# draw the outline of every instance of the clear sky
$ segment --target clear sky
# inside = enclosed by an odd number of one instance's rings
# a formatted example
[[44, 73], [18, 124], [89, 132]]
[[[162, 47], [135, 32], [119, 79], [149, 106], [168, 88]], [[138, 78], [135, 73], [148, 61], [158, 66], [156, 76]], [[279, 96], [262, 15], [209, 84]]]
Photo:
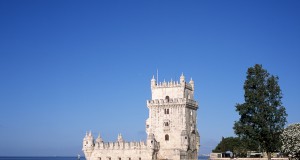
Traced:
[[243, 86], [247, 69], [257, 63], [260, 64], [272, 74], [279, 76], [279, 81], [283, 94], [283, 102], [288, 114], [288, 123], [300, 122], [300, 74], [300, 0], [282, 1], [234, 1], [134, 1], [130, 0], [126, 1], [55, 1], [51, 0], [29, 1], [0, 0], [0, 156], [8, 155], [21, 156], [73, 155], [81, 154], [82, 140], [87, 130], [91, 130], [95, 136], [100, 132], [105, 141], [115, 141], [118, 133], [122, 133], [125, 140], [145, 140], [145, 121], [149, 115], [145, 100], [150, 99], [150, 80], [159, 68], [159, 80], [177, 80], [183, 71], [188, 81], [191, 76], [195, 82], [195, 98], [199, 102], [198, 117], [198, 127], [201, 137], [200, 153], [209, 153], [223, 137], [234, 136], [233, 123], [239, 118], [235, 110], [235, 104], [243, 102]]

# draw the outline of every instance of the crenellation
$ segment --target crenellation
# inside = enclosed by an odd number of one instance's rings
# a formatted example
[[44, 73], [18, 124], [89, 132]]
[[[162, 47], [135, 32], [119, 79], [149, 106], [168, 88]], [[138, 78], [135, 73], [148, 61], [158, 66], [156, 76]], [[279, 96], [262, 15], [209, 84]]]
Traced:
[[198, 106], [198, 103], [195, 101], [191, 99], [183, 98], [176, 98], [172, 99], [168, 99], [170, 100], [162, 99], [148, 100], [147, 103], [147, 105], [165, 105], [163, 104], [170, 105], [183, 104], [187, 104], [195, 106]]
[[197, 128], [197, 114], [198, 104], [194, 99], [194, 81], [191, 79], [189, 83], [186, 82], [183, 73], [180, 77], [180, 81], [170, 81], [156, 82], [154, 75], [151, 80], [151, 88], [152, 98], [146, 102], [149, 110], [149, 116], [145, 124], [147, 139], [146, 141], [132, 142], [125, 142], [121, 134], [118, 134], [117, 140], [114, 142], [104, 142], [99, 133], [99, 135], [95, 141], [91, 132], [87, 133], [83, 140], [83, 150], [87, 160], [97, 160], [102, 159], [117, 160], [121, 159], [142, 160], [175, 159], [173, 160], [190, 159], [197, 159], [200, 142], [200, 137]]
[[145, 142], [143, 141], [139, 141], [141, 142], [105, 142], [95, 143], [95, 148], [93, 149], [98, 150], [105, 149], [112, 150], [116, 150], [133, 149], [146, 149], [147, 147]]

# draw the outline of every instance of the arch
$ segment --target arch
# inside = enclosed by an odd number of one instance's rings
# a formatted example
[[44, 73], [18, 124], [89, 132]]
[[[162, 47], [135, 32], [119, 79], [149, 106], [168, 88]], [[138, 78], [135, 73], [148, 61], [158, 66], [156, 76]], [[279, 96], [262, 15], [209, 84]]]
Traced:
[[169, 114], [169, 109], [164, 109], [164, 112], [165, 114]]
[[169, 122], [165, 122], [165, 125], [166, 127], [169, 126]]
[[169, 141], [169, 135], [167, 133], [165, 136], [165, 141]]
[[170, 96], [167, 96], [165, 98], [167, 101], [168, 103], [170, 98], [168, 97]]
[[169, 114], [169, 109], [164, 109], [164, 112], [165, 114]]

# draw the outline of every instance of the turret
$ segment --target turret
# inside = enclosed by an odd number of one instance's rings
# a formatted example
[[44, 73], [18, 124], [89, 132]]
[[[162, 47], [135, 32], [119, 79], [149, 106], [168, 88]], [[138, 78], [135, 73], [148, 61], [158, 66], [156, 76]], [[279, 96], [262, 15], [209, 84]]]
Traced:
[[156, 85], [156, 81], [154, 77], [154, 74], [151, 80], [151, 88], [155, 87]]
[[159, 148], [158, 142], [155, 140], [155, 138], [154, 134], [150, 133], [147, 138], [147, 146], [153, 151], [160, 149]]
[[194, 89], [194, 82], [192, 78], [191, 79], [189, 83], [192, 87], [193, 91]]
[[99, 132], [97, 139], [96, 138], [96, 143], [102, 143], [103, 141], [100, 135], [100, 134]]
[[121, 134], [118, 134], [118, 137], [117, 142], [122, 143], [124, 142], [123, 138]]
[[185, 84], [185, 78], [182, 72], [182, 75], [180, 77], [180, 81], [181, 85]]
[[90, 130], [89, 135], [87, 132], [86, 135], [83, 140], [83, 149], [82, 149], [85, 155], [86, 160], [90, 160], [91, 155], [94, 149], [94, 139]]

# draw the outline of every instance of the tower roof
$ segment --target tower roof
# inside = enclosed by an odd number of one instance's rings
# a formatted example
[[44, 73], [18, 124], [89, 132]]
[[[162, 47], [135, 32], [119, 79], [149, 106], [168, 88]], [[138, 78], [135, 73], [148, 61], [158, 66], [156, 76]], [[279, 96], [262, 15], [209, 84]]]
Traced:
[[192, 80], [192, 76], [189, 83], [194, 83], [193, 78]]

